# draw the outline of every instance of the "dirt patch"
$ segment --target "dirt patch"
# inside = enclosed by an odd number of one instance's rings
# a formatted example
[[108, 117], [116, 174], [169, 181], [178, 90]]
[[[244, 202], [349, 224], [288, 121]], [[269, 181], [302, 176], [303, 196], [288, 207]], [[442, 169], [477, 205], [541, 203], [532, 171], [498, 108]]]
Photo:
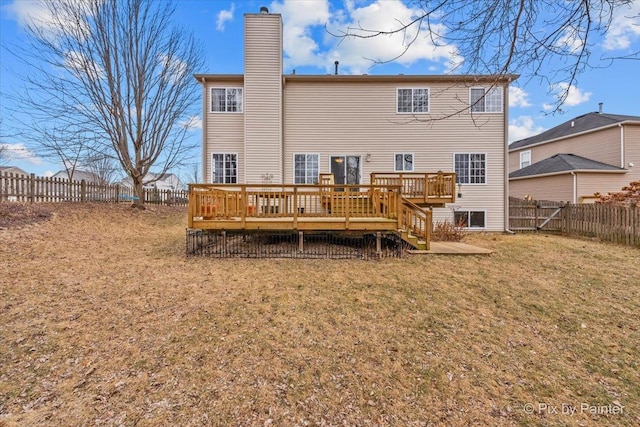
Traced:
[[38, 204], [33, 204], [18, 202], [4, 202], [0, 204], [0, 229], [11, 228], [16, 228], [40, 222], [45, 221], [51, 218], [52, 213], [46, 206]]
[[45, 206], [55, 215], [35, 227], [0, 230], [0, 425], [17, 426], [58, 425], [222, 425], [257, 426], [356, 425], [360, 426], [503, 425], [634, 426], [640, 424], [640, 257], [637, 249], [544, 235], [468, 235], [466, 241], [495, 251], [492, 255], [480, 257], [415, 256], [377, 261], [341, 260], [210, 259], [185, 257], [186, 207], [157, 207], [142, 211], [119, 205], [73, 205]]

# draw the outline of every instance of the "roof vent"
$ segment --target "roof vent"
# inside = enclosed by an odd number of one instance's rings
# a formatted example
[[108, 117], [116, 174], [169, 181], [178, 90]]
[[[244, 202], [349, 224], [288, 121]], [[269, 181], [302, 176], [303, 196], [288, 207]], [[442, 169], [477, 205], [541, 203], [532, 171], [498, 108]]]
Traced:
[[339, 75], [338, 74], [339, 61], [336, 60], [334, 63], [335, 65], [335, 75]]
[[269, 14], [269, 9], [267, 7], [263, 6], [260, 9], [260, 14]]
[[572, 120], [570, 124], [570, 127], [573, 128], [575, 124], [576, 123]]
[[603, 104], [601, 101], [599, 104], [598, 102], [599, 109], [599, 113], [602, 114], [603, 112]]

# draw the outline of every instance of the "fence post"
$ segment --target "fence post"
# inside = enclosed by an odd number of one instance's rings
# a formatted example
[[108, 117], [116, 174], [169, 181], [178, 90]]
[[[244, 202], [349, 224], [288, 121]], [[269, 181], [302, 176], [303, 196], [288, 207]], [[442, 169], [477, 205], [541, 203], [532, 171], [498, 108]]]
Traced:
[[632, 204], [631, 207], [630, 218], [632, 227], [631, 232], [631, 241], [632, 245], [640, 246], [640, 236], [638, 236], [638, 227], [637, 223], [640, 219], [640, 215], [637, 214], [640, 210], [640, 204]]
[[36, 183], [35, 174], [31, 173], [30, 176], [30, 203], [34, 203], [35, 201], [35, 193]]

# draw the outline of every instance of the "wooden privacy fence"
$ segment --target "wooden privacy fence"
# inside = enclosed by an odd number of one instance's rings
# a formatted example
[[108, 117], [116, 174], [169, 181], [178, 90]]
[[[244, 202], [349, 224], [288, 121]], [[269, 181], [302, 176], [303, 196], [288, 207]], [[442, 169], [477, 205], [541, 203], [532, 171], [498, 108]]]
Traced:
[[620, 206], [604, 204], [576, 204], [542, 201], [529, 201], [510, 198], [510, 229], [514, 231], [535, 231], [558, 232], [574, 236], [594, 237], [606, 241], [640, 247], [640, 206]]
[[[129, 202], [135, 199], [132, 187], [116, 184], [100, 184], [84, 181], [71, 181], [60, 178], [39, 177], [32, 174], [28, 175], [8, 173], [0, 173], [0, 202], [27, 202], [31, 203], [46, 202]], [[167, 204], [188, 205], [188, 190], [170, 190], [144, 189], [144, 204]]]

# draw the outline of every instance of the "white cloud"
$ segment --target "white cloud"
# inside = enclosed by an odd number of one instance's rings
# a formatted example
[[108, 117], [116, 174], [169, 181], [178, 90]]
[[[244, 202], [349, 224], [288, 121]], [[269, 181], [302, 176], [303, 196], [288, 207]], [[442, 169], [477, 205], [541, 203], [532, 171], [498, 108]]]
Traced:
[[17, 144], [3, 144], [7, 150], [6, 155], [7, 159], [12, 160], [22, 160], [30, 163], [34, 165], [38, 165], [42, 164], [42, 160], [34, 154], [31, 150], [27, 148], [24, 144], [19, 143]]
[[[565, 82], [561, 82], [550, 86], [550, 90], [552, 94], [556, 99], [557, 102], [566, 95], [563, 105], [569, 107], [579, 105], [590, 100], [592, 93], [583, 91], [575, 86], [569, 84]], [[551, 111], [558, 106], [554, 103], [545, 103], [542, 108], [546, 111]]]
[[585, 33], [583, 30], [576, 28], [568, 27], [563, 30], [563, 35], [556, 41], [555, 47], [570, 54], [576, 54], [582, 50], [584, 46], [584, 39]]
[[[285, 58], [285, 68], [289, 69], [298, 66], [315, 66], [323, 68], [328, 72], [333, 72], [334, 60], [340, 60], [340, 73], [353, 74], [366, 73], [378, 61], [387, 61], [395, 59], [398, 64], [409, 66], [422, 59], [440, 64], [439, 70], [452, 70], [462, 59], [454, 45], [435, 46], [429, 36], [425, 25], [419, 33], [417, 28], [411, 28], [404, 32], [367, 38], [354, 37], [338, 38], [326, 33], [325, 26], [332, 33], [338, 35], [347, 30], [356, 34], [367, 35], [362, 29], [392, 31], [407, 23], [411, 22], [422, 10], [409, 7], [399, 0], [380, 0], [358, 7], [354, 1], [347, 1], [344, 9], [330, 11], [329, 1], [286, 0], [272, 2], [270, 9], [283, 15], [284, 26], [283, 30]], [[432, 27], [437, 31], [444, 32], [444, 28], [432, 23]], [[320, 32], [321, 37], [316, 33], [314, 38], [314, 31]], [[410, 43], [410, 49], [405, 50]]]
[[179, 125], [188, 129], [189, 130], [194, 130], [198, 129], [201, 130], [202, 128], [202, 119], [200, 116], [194, 115], [183, 121], [179, 122]]
[[270, 6], [270, 10], [283, 15], [283, 47], [285, 55], [285, 68], [300, 66], [323, 66], [326, 61], [326, 54], [319, 52], [319, 47], [313, 38], [312, 32], [315, 27], [324, 29], [325, 25], [330, 21], [331, 15], [329, 11], [329, 0], [323, 0], [316, 1], [302, 0], [293, 1], [288, 0], [273, 2]]
[[509, 130], [509, 143], [529, 137], [538, 134], [545, 130], [542, 126], [536, 126], [532, 117], [528, 116], [521, 116], [516, 118], [509, 121], [508, 132]]
[[520, 107], [524, 108], [532, 106], [528, 99], [529, 94], [522, 89], [514, 86], [509, 86], [509, 107]]
[[33, 22], [50, 22], [52, 18], [50, 13], [44, 2], [37, 0], [25, 1], [15, 0], [3, 6], [3, 9], [20, 25], [24, 27]]
[[[78, 11], [82, 14], [91, 14], [91, 0], [67, 0], [49, 5], [43, 0], [15, 0], [3, 6], [3, 8], [20, 26], [25, 27], [32, 25], [43, 30], [45, 35], [53, 40], [62, 32], [68, 31], [76, 36], [81, 35], [86, 36], [90, 34], [90, 30], [87, 26], [87, 22], [76, 19], [76, 16], [72, 16], [67, 12], [72, 8]], [[54, 9], [58, 12], [54, 14]]]
[[221, 32], [225, 30], [225, 23], [228, 21], [233, 21], [233, 17], [235, 9], [235, 4], [232, 2], [230, 10], [222, 10], [218, 13], [217, 18], [216, 25], [216, 29]]
[[640, 38], [640, 1], [634, 1], [629, 4], [618, 6], [615, 12], [608, 32], [606, 33], [603, 45], [605, 50], [620, 50], [629, 48], [631, 44]]
[[575, 86], [571, 85], [565, 82], [557, 83], [557, 95], [555, 96], [561, 97], [564, 92], [568, 90], [566, 98], [563, 105], [570, 106], [575, 106], [583, 103], [588, 101], [593, 93], [589, 92], [584, 92]]

